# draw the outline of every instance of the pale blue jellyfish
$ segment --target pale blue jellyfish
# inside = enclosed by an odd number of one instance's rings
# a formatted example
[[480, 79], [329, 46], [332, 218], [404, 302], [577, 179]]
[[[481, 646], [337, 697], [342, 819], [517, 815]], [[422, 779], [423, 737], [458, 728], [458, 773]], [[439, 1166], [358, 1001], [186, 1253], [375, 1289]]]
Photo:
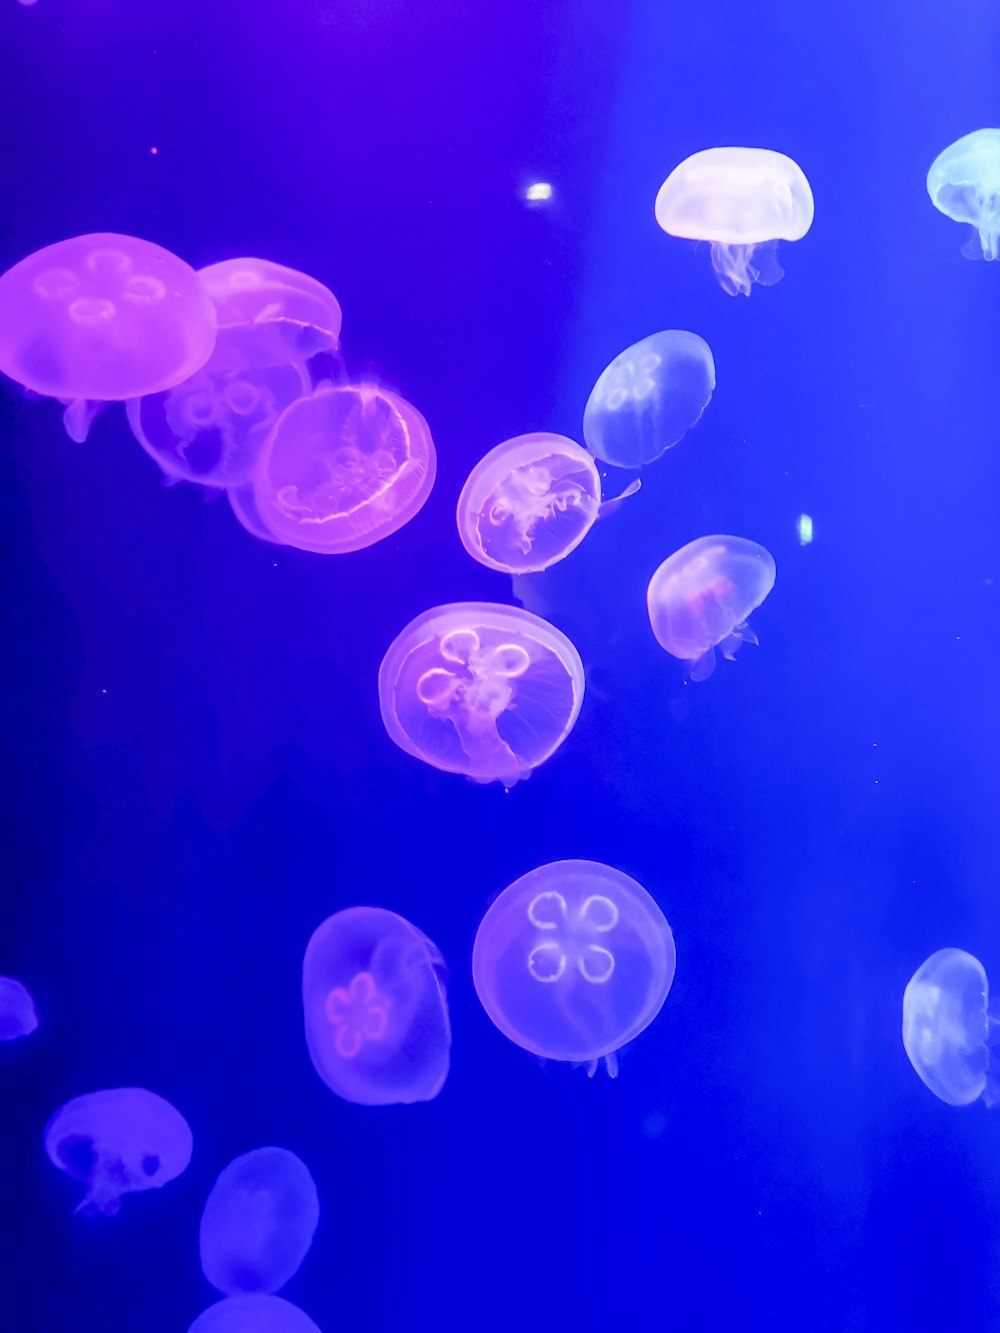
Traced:
[[987, 975], [979, 959], [958, 948], [945, 948], [934, 953], [917, 969], [905, 988], [903, 999], [903, 1043], [909, 1059], [922, 1081], [939, 1099], [953, 1106], [968, 1105], [981, 1097], [988, 1107], [1000, 1103], [1000, 1018], [990, 1001]]
[[997, 259], [1000, 234], [1000, 129], [989, 128], [976, 131], [964, 136], [944, 149], [932, 163], [927, 180], [927, 188], [934, 206], [954, 220], [971, 224], [978, 238], [969, 241], [963, 252], [969, 258]]
[[31, 1034], [38, 1028], [38, 1020], [33, 1000], [26, 987], [19, 981], [13, 978], [0, 976], [0, 1041], [14, 1040]]
[[320, 1333], [318, 1326], [298, 1307], [277, 1296], [264, 1294], [231, 1297], [210, 1306], [190, 1325], [189, 1333]]
[[295, 1154], [283, 1148], [264, 1147], [235, 1158], [220, 1174], [207, 1200], [200, 1223], [200, 1251], [203, 1274], [223, 1294], [277, 1292], [297, 1272], [311, 1244], [319, 1218], [319, 1203], [315, 1184], [307, 1168]]
[[696, 334], [678, 329], [656, 333], [621, 351], [599, 376], [584, 408], [583, 435], [589, 450], [605, 463], [624, 468], [635, 468], [652, 462], [676, 444], [697, 423], [712, 397], [716, 382], [714, 359], [707, 343]]
[[124, 1194], [159, 1188], [180, 1175], [189, 1164], [192, 1150], [192, 1132], [182, 1115], [163, 1097], [141, 1088], [115, 1088], [82, 1095], [63, 1105], [50, 1120], [44, 1132], [45, 1149], [54, 1166], [86, 1184], [86, 1192], [74, 1212], [117, 1214]]

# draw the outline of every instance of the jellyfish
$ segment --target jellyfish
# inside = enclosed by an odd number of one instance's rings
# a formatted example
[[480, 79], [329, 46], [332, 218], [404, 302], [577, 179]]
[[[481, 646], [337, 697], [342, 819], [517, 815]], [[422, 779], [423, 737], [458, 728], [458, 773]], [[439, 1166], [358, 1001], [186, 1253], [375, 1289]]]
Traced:
[[445, 966], [438, 948], [412, 924], [389, 910], [372, 907], [355, 907], [336, 912], [317, 928], [307, 946], [303, 967], [303, 996], [307, 1045], [317, 1073], [332, 1090], [347, 1101], [365, 1105], [383, 1105], [433, 1100], [439, 1092], [448, 1073], [451, 1033], [444, 986]]
[[38, 1028], [38, 1019], [33, 1000], [26, 987], [19, 980], [0, 975], [0, 1041], [14, 1040], [31, 1034]]
[[265, 364], [304, 363], [316, 354], [337, 348], [342, 324], [341, 308], [334, 294], [320, 282], [305, 274], [270, 261], [254, 258], [225, 260], [201, 269], [198, 276], [216, 306], [219, 329], [253, 330], [255, 345], [267, 359]]
[[284, 1286], [300, 1267], [310, 1247], [319, 1220], [319, 1203], [315, 1184], [307, 1168], [295, 1154], [283, 1148], [264, 1147], [236, 1158], [222, 1171], [207, 1199], [200, 1223], [200, 1248], [202, 1269], [209, 1282], [226, 1295], [260, 1292], [274, 1293]]
[[657, 568], [648, 586], [647, 603], [651, 627], [659, 644], [674, 656], [689, 663], [691, 681], [703, 681], [714, 672], [716, 646], [727, 660], [732, 660], [741, 643], [759, 643], [747, 621], [750, 613], [762, 604], [775, 583], [775, 563], [769, 552], [757, 543], [737, 537], [716, 535], [696, 539], [672, 554]]
[[622, 351], [602, 372], [590, 394], [584, 411], [583, 432], [588, 449], [600, 460], [617, 467], [636, 468], [656, 460], [679, 441], [697, 423], [711, 399], [716, 384], [714, 359], [707, 343], [695, 333], [679, 330], [667, 330], [650, 336]]
[[310, 551], [334, 554], [363, 549], [399, 529], [417, 513], [428, 497], [435, 477], [436, 455], [427, 423], [416, 409], [392, 392], [365, 384], [320, 387], [314, 395], [291, 404], [278, 419], [257, 460], [252, 477], [255, 507], [260, 520], [279, 542]]
[[592, 1075], [602, 1057], [611, 1076], [617, 1074], [617, 1051], [646, 1028], [659, 1013], [673, 982], [676, 957], [671, 928], [655, 900], [636, 880], [611, 866], [583, 859], [548, 863], [522, 876], [502, 892], [486, 912], [474, 941], [472, 967], [476, 992], [492, 1022], [513, 1042], [538, 1056], [588, 1065]]
[[216, 310], [193, 269], [168, 251], [146, 240], [101, 232], [65, 240], [33, 253], [0, 276], [0, 370], [33, 392], [70, 404], [63, 419], [70, 437], [83, 441], [99, 405], [166, 390], [187, 379], [210, 359], [216, 340]]
[[192, 1135], [186, 1120], [166, 1099], [142, 1088], [114, 1088], [78, 1096], [61, 1107], [48, 1122], [44, 1136], [46, 1152], [53, 1164], [88, 1187], [74, 1212], [117, 1214], [124, 1194], [160, 1188], [186, 1170], [192, 1153]]
[[583, 699], [584, 675], [581, 658], [568, 638], [546, 621], [521, 609], [488, 603], [450, 604], [425, 612], [404, 628], [388, 649], [380, 667], [378, 685], [382, 718], [391, 739], [408, 753], [444, 771], [462, 774], [483, 784], [497, 779], [509, 788], [552, 755], [575, 725]]
[[592, 457], [578, 444], [559, 434], [537, 433], [511, 438], [490, 451], [477, 463], [464, 486], [458, 502], [457, 517], [460, 538], [469, 555], [487, 567], [511, 573], [541, 571], [565, 557], [579, 545], [597, 517], [601, 504], [601, 481]]
[[903, 1043], [910, 1062], [925, 1085], [941, 1100], [953, 1106], [966, 1105], [982, 1098], [988, 1107], [1000, 1103], [1000, 1012], [989, 1000], [987, 975], [979, 959], [958, 948], [945, 948], [934, 953], [918, 968], [906, 986], [903, 997]]
[[301, 1309], [282, 1298], [268, 1294], [234, 1296], [215, 1303], [200, 1314], [190, 1326], [189, 1333], [321, 1333], [318, 1327]]
[[962, 250], [968, 258], [997, 259], [1000, 236], [1000, 129], [982, 129], [964, 136], [944, 149], [934, 160], [927, 176], [927, 188], [935, 207], [954, 220], [971, 224], [974, 230], [973, 237]]
[[778, 240], [798, 241], [809, 231], [814, 215], [813, 195], [804, 173], [790, 157], [767, 149], [726, 147], [703, 150], [685, 159], [672, 171], [658, 191], [655, 203], [656, 220], [662, 229], [673, 236], [711, 242], [711, 261], [720, 285], [729, 295], [749, 295], [753, 282], [772, 286], [784, 275], [775, 255]]

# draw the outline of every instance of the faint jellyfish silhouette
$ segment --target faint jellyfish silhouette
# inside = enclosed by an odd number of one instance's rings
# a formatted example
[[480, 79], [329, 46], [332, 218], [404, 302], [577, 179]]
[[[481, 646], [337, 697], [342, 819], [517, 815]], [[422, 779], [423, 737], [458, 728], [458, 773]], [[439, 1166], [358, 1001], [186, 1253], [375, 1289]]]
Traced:
[[309, 1249], [320, 1217], [316, 1186], [307, 1168], [293, 1152], [277, 1147], [263, 1147], [236, 1158], [223, 1169], [209, 1195], [200, 1222], [200, 1252], [203, 1272], [210, 1283], [225, 1294], [276, 1292], [298, 1271]]
[[101, 232], [64, 240], [33, 253], [0, 276], [0, 370], [32, 391], [70, 403], [63, 420], [71, 437], [83, 441], [99, 405], [167, 389], [186, 379], [208, 361], [216, 341], [216, 312], [195, 271], [172, 253], [146, 240]]
[[382, 1105], [433, 1100], [448, 1074], [451, 1034], [444, 987], [445, 967], [439, 950], [415, 926], [389, 910], [357, 906], [337, 912], [319, 926], [309, 941], [303, 963], [303, 996], [307, 1045], [317, 1073], [334, 1092], [348, 1101], [365, 1105]]
[[650, 336], [622, 351], [602, 372], [590, 394], [584, 412], [583, 429], [586, 445], [600, 460], [617, 467], [636, 468], [655, 460], [677, 443], [697, 423], [711, 399], [716, 383], [714, 359], [707, 343], [698, 335], [682, 330], [667, 330]]
[[156, 1094], [140, 1088], [115, 1088], [82, 1095], [66, 1103], [51, 1117], [44, 1134], [46, 1152], [55, 1166], [87, 1185], [87, 1190], [74, 1212], [117, 1214], [124, 1194], [159, 1188], [181, 1174], [189, 1164], [192, 1150], [192, 1135], [186, 1120], [168, 1101]]
[[487, 911], [479, 927], [473, 947], [473, 979], [479, 997], [491, 1020], [513, 1042], [541, 1057], [588, 1064], [591, 1075], [602, 1057], [612, 1077], [617, 1073], [617, 1051], [647, 1027], [657, 1015], [671, 987], [675, 970], [675, 948], [671, 928], [655, 901], [637, 881], [610, 866], [582, 859], [548, 863], [522, 876], [501, 893]]
[[497, 779], [509, 788], [551, 756], [576, 724], [584, 691], [584, 674], [581, 659], [569, 639], [548, 622], [521, 609], [490, 603], [467, 603], [437, 607], [412, 620], [391, 644], [380, 666], [378, 687], [383, 721], [392, 740], [406, 752], [446, 772], [460, 773], [482, 784]]
[[601, 504], [601, 481], [592, 458], [582, 447], [564, 436], [547, 432], [518, 436], [495, 447], [478, 462], [463, 487], [457, 506], [458, 533], [467, 552], [484, 566], [510, 573], [542, 571], [565, 557], [579, 545], [597, 517]]
[[655, 201], [655, 218], [663, 230], [674, 236], [711, 242], [711, 261], [721, 287], [730, 295], [749, 295], [753, 282], [772, 286], [784, 275], [775, 255], [778, 240], [798, 241], [808, 232], [814, 216], [814, 202], [809, 183], [799, 166], [790, 158], [776, 151], [754, 148], [717, 147], [697, 152], [677, 165], [660, 188]]
[[0, 975], [0, 1041], [14, 1040], [31, 1034], [38, 1028], [38, 1019], [33, 1000], [26, 987], [19, 980]]
[[931, 164], [927, 179], [928, 192], [936, 208], [954, 220], [971, 224], [975, 234], [961, 250], [968, 258], [997, 259], [1000, 234], [1000, 129], [981, 129], [964, 136], [944, 149]]
[[272, 544], [283, 545], [277, 536], [266, 526], [261, 518], [258, 510], [253, 486], [248, 484], [229, 488], [227, 494], [234, 516], [247, 532], [261, 540]]
[[934, 953], [917, 969], [904, 990], [902, 1035], [906, 1053], [922, 1081], [939, 1099], [951, 1105], [968, 1105], [981, 1097], [988, 1107], [1000, 1103], [1000, 1016], [989, 998], [987, 975], [979, 959], [957, 948], [945, 948]]
[[251, 478], [258, 517], [280, 542], [310, 551], [335, 554], [362, 549], [398, 530], [420, 510], [432, 488], [436, 467], [436, 454], [427, 424], [417, 410], [396, 395], [371, 384], [325, 386], [288, 407], [278, 419], [259, 456]]
[[703, 681], [714, 672], [716, 646], [727, 660], [732, 660], [741, 643], [759, 643], [747, 620], [751, 612], [761, 605], [775, 584], [775, 562], [767, 550], [756, 543], [738, 537], [716, 535], [699, 538], [676, 551], [661, 564], [651, 578], [646, 596], [650, 622], [655, 638], [666, 651], [690, 664], [690, 680]]
[[215, 1303], [200, 1314], [190, 1326], [189, 1333], [320, 1333], [318, 1326], [298, 1307], [280, 1297], [268, 1294], [234, 1296]]
[[255, 258], [225, 260], [199, 270], [199, 277], [216, 306], [219, 328], [252, 330], [255, 335], [254, 344], [272, 365], [294, 361], [303, 364], [316, 353], [337, 349], [342, 322], [341, 308], [334, 294], [324, 285], [308, 275], [269, 261]]

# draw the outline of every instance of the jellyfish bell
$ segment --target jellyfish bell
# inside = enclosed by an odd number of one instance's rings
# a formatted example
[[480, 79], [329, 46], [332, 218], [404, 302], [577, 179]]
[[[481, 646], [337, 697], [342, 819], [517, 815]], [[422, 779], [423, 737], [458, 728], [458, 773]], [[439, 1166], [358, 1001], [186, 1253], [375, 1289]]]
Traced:
[[1000, 240], [1000, 129], [986, 128], [967, 134], [944, 149], [933, 162], [928, 173], [927, 186], [930, 197], [937, 209], [954, 220], [970, 224], [974, 230], [974, 237], [962, 250], [968, 258], [998, 259]]
[[934, 953], [917, 969], [903, 992], [903, 1042], [908, 1058], [922, 1081], [939, 1099], [953, 1106], [967, 1105], [981, 1098], [990, 1106], [1000, 1103], [1000, 1024], [995, 1004], [990, 1003], [987, 975], [979, 959], [958, 948], [945, 948]]
[[696, 152], [676, 166], [660, 188], [655, 201], [655, 218], [662, 229], [673, 236], [711, 242], [711, 261], [720, 284], [729, 295], [749, 295], [753, 284], [772, 285], [784, 275], [774, 253], [778, 240], [799, 240], [809, 231], [814, 215], [814, 201], [809, 183], [798, 164], [780, 152], [757, 148], [718, 147]]
[[338, 348], [342, 323], [341, 307], [331, 290], [309, 275], [273, 262], [257, 258], [240, 258], [222, 261], [199, 270], [199, 278], [216, 307], [220, 329], [253, 330], [258, 357], [267, 356], [270, 364], [281, 364], [289, 359], [304, 362], [316, 354]]
[[318, 1326], [298, 1307], [281, 1297], [270, 1294], [248, 1294], [234, 1296], [214, 1303], [201, 1313], [189, 1327], [188, 1333], [320, 1333]]

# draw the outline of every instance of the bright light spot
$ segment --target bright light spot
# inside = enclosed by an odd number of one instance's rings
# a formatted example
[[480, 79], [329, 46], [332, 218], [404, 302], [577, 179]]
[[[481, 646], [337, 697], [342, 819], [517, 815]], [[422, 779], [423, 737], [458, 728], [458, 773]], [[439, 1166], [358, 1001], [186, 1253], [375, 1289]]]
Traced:
[[527, 202], [532, 203], [536, 203], [548, 201], [552, 198], [553, 192], [551, 184], [546, 182], [535, 182], [527, 186], [524, 196]]
[[154, 146], [149, 149], [151, 155], [155, 156], [158, 155], [158, 148]]
[[813, 538], [813, 522], [811, 517], [807, 514], [800, 514], [798, 521], [797, 528], [799, 540], [801, 545], [811, 544]]

